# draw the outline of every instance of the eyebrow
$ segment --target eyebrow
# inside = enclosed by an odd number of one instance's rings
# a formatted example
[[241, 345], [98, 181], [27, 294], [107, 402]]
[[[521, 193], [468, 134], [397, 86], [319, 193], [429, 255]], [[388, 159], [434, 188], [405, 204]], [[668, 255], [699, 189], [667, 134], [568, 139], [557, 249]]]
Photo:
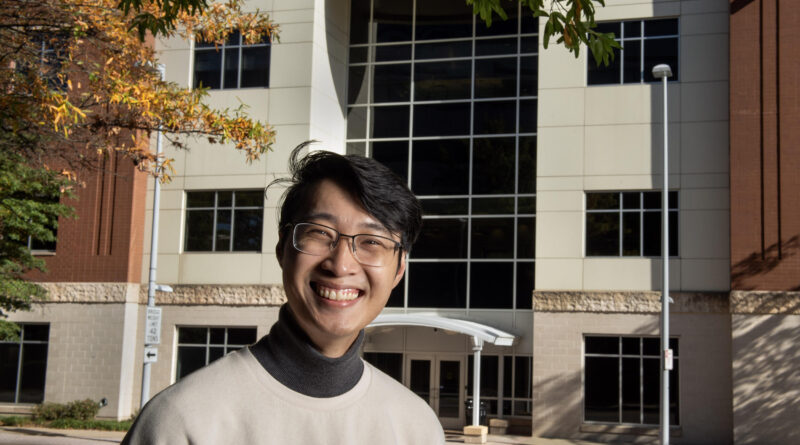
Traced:
[[[315, 213], [306, 215], [303, 219], [312, 220], [323, 220], [334, 224], [338, 222], [338, 218], [334, 215], [326, 212]], [[371, 229], [379, 231], [392, 236], [392, 232], [388, 230], [385, 226], [379, 223], [373, 222], [365, 222], [358, 225], [365, 229]]]

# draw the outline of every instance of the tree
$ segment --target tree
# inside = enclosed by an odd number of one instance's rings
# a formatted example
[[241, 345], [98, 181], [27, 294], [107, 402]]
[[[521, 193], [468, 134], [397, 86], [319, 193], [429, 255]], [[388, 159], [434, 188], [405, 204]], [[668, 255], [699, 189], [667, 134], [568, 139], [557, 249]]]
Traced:
[[157, 62], [150, 38], [145, 38], [144, 16], [157, 20], [170, 19], [171, 28], [153, 28], [160, 36], [200, 37], [209, 42], [222, 43], [232, 31], [239, 30], [247, 43], [277, 38], [277, 28], [265, 13], [243, 13], [241, 0], [230, 0], [193, 9], [172, 9], [173, 2], [143, 4], [131, 9], [119, 8], [116, 0], [3, 0], [0, 4], [0, 180], [0, 336], [15, 330], [3, 320], [7, 311], [28, 308], [32, 300], [44, 297], [44, 289], [23, 279], [26, 271], [44, 268], [44, 263], [30, 254], [28, 239], [53, 240], [58, 217], [71, 215], [70, 207], [58, 201], [80, 183], [80, 173], [97, 166], [97, 160], [121, 152], [141, 169], [167, 180], [171, 169], [169, 160], [159, 160], [149, 146], [150, 135], [160, 127], [173, 146], [186, 147], [188, 137], [203, 137], [214, 143], [229, 144], [244, 152], [250, 162], [271, 148], [275, 132], [266, 124], [251, 119], [244, 108], [217, 110], [204, 105], [205, 89], [187, 89], [161, 80], [154, 68]]
[[505, 21], [507, 17], [502, 3], [513, 4], [517, 1], [522, 4], [523, 10], [527, 10], [535, 16], [546, 20], [543, 35], [543, 46], [547, 50], [551, 37], [557, 36], [556, 43], [562, 44], [578, 58], [582, 46], [586, 45], [591, 52], [598, 66], [602, 63], [607, 66], [614, 57], [613, 50], [622, 48], [614, 39], [614, 33], [601, 33], [596, 31], [595, 12], [595, 5], [605, 6], [605, 0], [537, 0], [466, 0], [467, 4], [473, 6], [473, 12], [486, 22], [487, 26], [491, 26], [495, 14]]

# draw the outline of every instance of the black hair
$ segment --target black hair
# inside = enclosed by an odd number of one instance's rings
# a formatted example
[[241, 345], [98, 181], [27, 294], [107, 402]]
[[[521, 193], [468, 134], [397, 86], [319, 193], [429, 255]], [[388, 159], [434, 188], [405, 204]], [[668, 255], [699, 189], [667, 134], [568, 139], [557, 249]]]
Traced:
[[290, 156], [289, 165], [290, 177], [273, 180], [269, 185], [288, 183], [289, 187], [284, 194], [280, 211], [279, 226], [282, 234], [288, 224], [298, 223], [297, 219], [309, 208], [310, 201], [317, 185], [324, 180], [330, 180], [347, 192], [369, 214], [374, 217], [390, 231], [400, 236], [403, 250], [409, 251], [419, 234], [422, 223], [422, 211], [420, 203], [401, 178], [386, 167], [374, 159], [356, 155], [342, 155], [327, 151], [316, 151], [301, 157], [301, 152], [315, 141], [307, 141], [294, 148]]

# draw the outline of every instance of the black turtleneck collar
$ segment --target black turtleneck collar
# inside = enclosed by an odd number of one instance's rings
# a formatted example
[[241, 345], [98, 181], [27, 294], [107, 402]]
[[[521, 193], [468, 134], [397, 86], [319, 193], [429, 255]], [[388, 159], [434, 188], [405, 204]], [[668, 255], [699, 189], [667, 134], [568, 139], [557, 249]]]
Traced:
[[360, 332], [357, 338], [344, 355], [337, 358], [330, 358], [323, 355], [313, 346], [308, 336], [297, 323], [287, 304], [284, 304], [280, 309], [278, 321], [273, 325], [268, 335], [250, 347], [252, 353], [267, 372], [285, 386], [304, 395], [321, 398], [338, 396], [352, 389], [359, 381], [363, 373], [364, 366], [358, 352], [364, 338], [364, 330]]

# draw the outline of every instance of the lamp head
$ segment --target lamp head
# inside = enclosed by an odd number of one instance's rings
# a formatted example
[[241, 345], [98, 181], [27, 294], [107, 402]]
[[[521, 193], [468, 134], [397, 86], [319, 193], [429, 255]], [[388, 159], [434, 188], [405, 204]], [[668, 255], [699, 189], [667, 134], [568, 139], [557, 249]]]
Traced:
[[672, 70], [668, 64], [658, 64], [652, 68], [652, 73], [655, 78], [659, 79], [672, 77]]

